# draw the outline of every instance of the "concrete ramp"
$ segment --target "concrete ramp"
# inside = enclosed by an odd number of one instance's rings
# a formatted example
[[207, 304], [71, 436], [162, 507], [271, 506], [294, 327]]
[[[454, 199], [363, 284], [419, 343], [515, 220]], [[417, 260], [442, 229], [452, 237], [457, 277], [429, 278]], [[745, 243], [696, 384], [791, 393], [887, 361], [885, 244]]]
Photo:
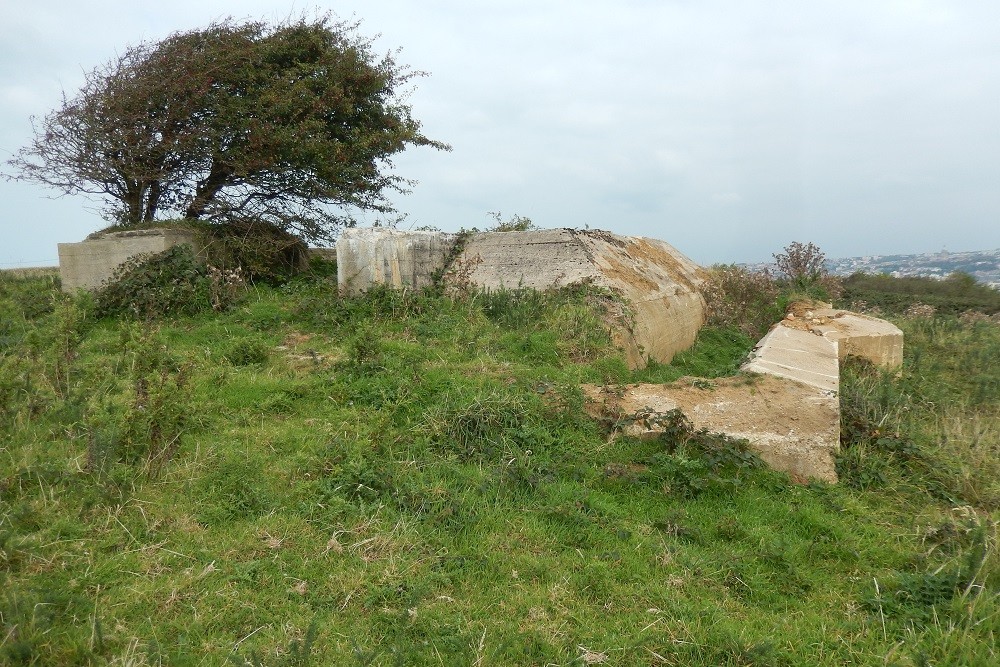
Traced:
[[769, 332], [756, 346], [742, 370], [776, 376], [795, 381], [818, 390], [836, 393], [839, 387], [839, 362], [837, 342], [829, 340], [810, 331], [786, 327], [779, 324], [773, 327]]

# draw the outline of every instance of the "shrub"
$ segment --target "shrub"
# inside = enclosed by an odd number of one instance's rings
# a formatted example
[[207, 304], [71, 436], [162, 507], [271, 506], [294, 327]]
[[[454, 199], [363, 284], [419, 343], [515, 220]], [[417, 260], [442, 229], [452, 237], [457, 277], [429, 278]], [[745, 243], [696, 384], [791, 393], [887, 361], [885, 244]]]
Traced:
[[209, 299], [213, 310], [220, 312], [227, 310], [238, 301], [245, 291], [246, 285], [242, 270], [238, 265], [235, 269], [221, 269], [215, 266], [208, 266], [207, 275], [209, 283]]
[[94, 295], [96, 314], [100, 317], [135, 317], [143, 319], [190, 315], [209, 310], [224, 311], [238, 303], [245, 291], [246, 283], [240, 267], [225, 269], [210, 265], [205, 267], [196, 258], [191, 247], [183, 243], [160, 253], [136, 255], [121, 265]]
[[240, 270], [247, 280], [275, 285], [283, 283], [308, 269], [310, 265], [307, 246], [299, 237], [267, 223], [251, 220], [235, 222], [201, 227], [208, 263], [223, 270]]
[[260, 465], [255, 462], [233, 459], [224, 459], [214, 466], [210, 472], [199, 482], [197, 490], [201, 496], [199, 520], [207, 524], [218, 525], [226, 524], [236, 521], [254, 519], [266, 513], [273, 503], [266, 485], [266, 478]]
[[649, 462], [651, 475], [660, 482], [666, 491], [688, 497], [693, 497], [708, 490], [731, 488], [739, 484], [744, 471], [765, 467], [763, 463], [749, 448], [747, 441], [728, 437], [722, 434], [711, 433], [705, 429], [696, 430], [690, 420], [677, 408], [663, 413], [646, 409], [629, 416], [626, 420], [642, 424], [645, 429], [659, 431], [659, 441], [663, 446], [663, 450], [653, 455]]
[[191, 366], [180, 362], [172, 356], [156, 330], [129, 323], [122, 329], [121, 360], [115, 367], [123, 370], [124, 391], [116, 392], [112, 388], [92, 396], [83, 424], [87, 439], [88, 469], [99, 472], [106, 470], [112, 463], [145, 464], [150, 475], [155, 474], [171, 459], [180, 446], [182, 437], [189, 425], [194, 408], [190, 383]]
[[161, 253], [136, 255], [116, 269], [111, 278], [104, 282], [95, 295], [96, 314], [100, 317], [136, 317], [145, 319], [192, 314], [211, 309], [209, 282], [204, 269], [196, 261], [191, 247], [185, 244], [173, 247]]
[[258, 364], [262, 364], [267, 361], [270, 355], [270, 348], [264, 341], [254, 338], [247, 338], [235, 341], [229, 347], [224, 356], [227, 361], [234, 366], [248, 366]]
[[[0, 310], [5, 316], [0, 322], [0, 327], [11, 318], [34, 320], [52, 312], [54, 305], [54, 299], [60, 283], [57, 273], [40, 273], [36, 275], [20, 275], [7, 271], [0, 271]], [[40, 298], [42, 294], [53, 298]], [[0, 328], [0, 336], [4, 333]]]
[[777, 272], [788, 283], [791, 288], [805, 291], [809, 296], [826, 300], [834, 300], [840, 298], [843, 291], [842, 282], [838, 277], [830, 275], [826, 267], [826, 257], [819, 247], [812, 243], [803, 244], [799, 242], [794, 242], [784, 248], [784, 252], [773, 255]]
[[462, 461], [483, 461], [510, 458], [520, 451], [531, 449], [537, 451], [544, 446], [549, 438], [540, 424], [537, 404], [518, 393], [497, 391], [477, 394], [470, 399], [452, 396], [439, 407], [428, 414], [426, 425], [433, 443], [454, 454]]
[[978, 283], [967, 274], [952, 274], [948, 279], [942, 280], [926, 277], [894, 277], [884, 274], [875, 275], [862, 273], [855, 273], [844, 280], [844, 292], [843, 297], [846, 302], [864, 302], [881, 311], [892, 314], [901, 314], [909, 307], [916, 304], [926, 304], [934, 307], [939, 315], [958, 315], [971, 309], [989, 315], [1000, 313], [1000, 292], [984, 284]]
[[503, 221], [501, 211], [487, 213], [496, 223], [485, 231], [492, 232], [531, 231], [540, 229], [530, 218], [516, 214], [512, 215], [509, 220]]
[[715, 326], [735, 326], [748, 336], [755, 339], [765, 334], [772, 324], [780, 320], [784, 313], [779, 301], [780, 289], [768, 271], [754, 272], [735, 265], [716, 265], [710, 269], [708, 279], [702, 289], [708, 309], [708, 323]]

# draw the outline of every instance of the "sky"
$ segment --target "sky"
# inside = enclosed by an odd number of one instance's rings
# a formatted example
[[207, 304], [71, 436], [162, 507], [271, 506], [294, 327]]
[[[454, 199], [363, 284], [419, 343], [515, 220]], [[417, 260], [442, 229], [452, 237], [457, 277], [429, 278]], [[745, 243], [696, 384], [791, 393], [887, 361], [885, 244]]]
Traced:
[[[489, 212], [528, 217], [541, 227], [595, 228], [665, 240], [701, 264], [765, 261], [793, 241], [814, 242], [830, 257], [1000, 249], [1000, 3], [995, 0], [604, 0], [421, 0], [374, 0], [308, 4], [251, 0], [93, 1], [0, 0], [0, 167], [32, 137], [30, 116], [42, 117], [79, 89], [86, 72], [108, 61], [130, 44], [152, 41], [226, 17], [277, 20], [318, 10], [361, 21], [360, 34], [373, 37], [380, 53], [401, 48], [397, 61], [431, 74], [419, 80], [408, 101], [427, 136], [451, 144], [451, 153], [416, 147], [394, 158], [395, 174], [419, 181], [411, 193], [393, 200], [406, 217], [400, 228], [432, 226], [448, 231], [490, 225]], [[0, 179], [0, 268], [57, 264], [56, 243], [77, 241], [109, 224], [98, 215], [99, 203], [81, 196], [53, 198], [54, 192], [37, 185]]]

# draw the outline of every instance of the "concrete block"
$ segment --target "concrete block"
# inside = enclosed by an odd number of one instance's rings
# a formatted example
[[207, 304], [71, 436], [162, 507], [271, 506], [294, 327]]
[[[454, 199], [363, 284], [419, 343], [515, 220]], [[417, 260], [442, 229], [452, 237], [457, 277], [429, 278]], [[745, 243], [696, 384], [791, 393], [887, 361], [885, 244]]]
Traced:
[[[760, 375], [708, 380], [683, 379], [669, 385], [632, 385], [609, 394], [596, 387], [583, 387], [596, 411], [628, 415], [647, 408], [662, 412], [679, 408], [697, 428], [745, 439], [765, 462], [799, 480], [816, 479], [836, 483], [835, 455], [839, 452], [840, 428], [839, 384], [840, 362], [848, 355], [860, 356], [884, 368], [897, 368], [902, 364], [903, 336], [900, 330], [885, 320], [829, 308], [795, 307], [786, 318], [774, 326], [757, 345], [742, 370]], [[633, 435], [656, 435], [635, 425], [631, 427]]]
[[[839, 449], [840, 428], [838, 399], [834, 393], [818, 391], [811, 385], [772, 375], [737, 377], [698, 381], [694, 378], [684, 378], [668, 385], [637, 384], [606, 391], [601, 386], [583, 386], [591, 413], [627, 415], [646, 410], [664, 412], [680, 409], [696, 428], [747, 440], [754, 451], [772, 468], [786, 472], [799, 481], [814, 479], [836, 483], [835, 456]], [[625, 429], [628, 434], [640, 437], [657, 437], [659, 432], [634, 423]]]
[[899, 328], [886, 320], [847, 311], [834, 309], [819, 309], [812, 312], [811, 329], [827, 339], [838, 342], [838, 356], [841, 361], [848, 356], [856, 356], [866, 359], [875, 365], [890, 370], [901, 368], [903, 361], [903, 333]]
[[630, 366], [641, 367], [651, 358], [666, 364], [677, 352], [691, 347], [705, 318], [705, 303], [699, 289], [704, 280], [703, 269], [665, 242], [653, 239], [621, 236], [600, 230], [555, 229], [520, 232], [501, 232], [477, 234], [470, 238], [456, 263], [465, 279], [473, 285], [488, 289], [527, 287], [543, 290], [584, 282], [607, 288], [622, 297], [631, 313], [620, 321], [614, 332]]
[[385, 228], [357, 228], [343, 230], [336, 245], [338, 287], [344, 295], [358, 295], [376, 284], [385, 284], [399, 288], [417, 289], [430, 285], [435, 272], [443, 269], [447, 257], [453, 246], [455, 235], [437, 232], [404, 231]]
[[73, 291], [79, 288], [96, 289], [111, 276], [120, 265], [136, 255], [146, 253], [158, 253], [180, 244], [190, 244], [197, 256], [201, 250], [193, 231], [179, 228], [150, 229], [110, 232], [92, 235], [80, 243], [58, 243], [59, 266], [63, 291]]

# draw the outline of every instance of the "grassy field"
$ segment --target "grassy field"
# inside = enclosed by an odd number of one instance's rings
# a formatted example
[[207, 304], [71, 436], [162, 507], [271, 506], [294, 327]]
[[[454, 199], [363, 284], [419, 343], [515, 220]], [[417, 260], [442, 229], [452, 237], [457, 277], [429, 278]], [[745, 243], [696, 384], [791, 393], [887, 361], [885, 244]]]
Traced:
[[906, 362], [898, 376], [850, 363], [843, 382], [844, 438], [839, 485], [795, 485], [746, 456], [740, 443], [707, 439], [679, 425], [657, 442], [613, 437], [613, 426], [587, 418], [579, 385], [726, 375], [734, 372], [753, 341], [734, 328], [707, 328], [695, 348], [669, 365], [629, 372], [594, 307], [604, 296], [588, 290], [478, 294], [459, 299], [375, 290], [362, 299], [340, 300], [323, 280], [255, 288], [231, 310], [143, 323], [96, 318], [89, 299], [61, 297], [53, 277], [2, 275], [0, 290], [0, 665], [998, 665], [1000, 567], [996, 524], [1000, 511], [1000, 325], [948, 316], [895, 320], [906, 332]]

